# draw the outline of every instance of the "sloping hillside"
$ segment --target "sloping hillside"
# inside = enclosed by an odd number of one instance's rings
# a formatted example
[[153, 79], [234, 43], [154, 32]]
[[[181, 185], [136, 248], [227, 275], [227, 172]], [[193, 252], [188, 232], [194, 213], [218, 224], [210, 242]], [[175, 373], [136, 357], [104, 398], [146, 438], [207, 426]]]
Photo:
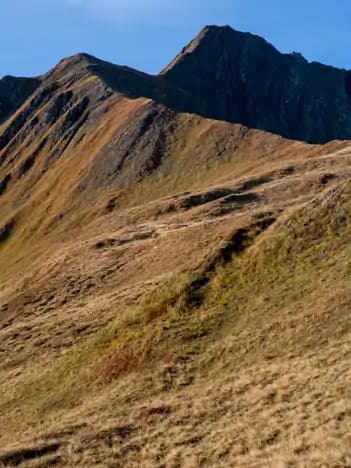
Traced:
[[[108, 238], [71, 242], [43, 265], [32, 270], [32, 277], [23, 282], [31, 286], [22, 295], [21, 314], [9, 315], [1, 330], [2, 356], [1, 412], [3, 426], [1, 460], [7, 467], [22, 460], [22, 466], [48, 466], [54, 462], [66, 466], [139, 466], [211, 466], [215, 465], [266, 466], [348, 466], [351, 410], [349, 389], [350, 329], [348, 290], [350, 189], [348, 183], [342, 183], [307, 202], [280, 215], [280, 210], [253, 209], [224, 218], [218, 218], [216, 203], [211, 202], [207, 209], [191, 208], [187, 214], [166, 216], [131, 233], [113, 232]], [[246, 201], [244, 196], [236, 195], [239, 206]]]
[[[225, 121], [206, 118], [211, 112], [201, 107], [204, 99], [189, 86], [177, 81], [181, 66], [197, 58], [210, 36], [219, 51], [218, 37], [232, 38], [234, 33], [251, 41], [263, 40], [218, 28], [207, 28], [163, 73], [154, 77], [82, 54], [65, 59], [47, 74], [32, 80], [0, 80], [0, 428], [0, 467], [89, 466], [249, 466], [349, 467], [350, 463], [350, 338], [349, 275], [350, 271], [351, 142], [335, 140], [324, 145], [313, 145], [232, 123], [230, 116], [218, 114]], [[308, 130], [312, 140], [329, 140], [333, 134], [323, 125]], [[329, 71], [345, 78], [346, 72]], [[286, 108], [292, 121], [297, 117]]]

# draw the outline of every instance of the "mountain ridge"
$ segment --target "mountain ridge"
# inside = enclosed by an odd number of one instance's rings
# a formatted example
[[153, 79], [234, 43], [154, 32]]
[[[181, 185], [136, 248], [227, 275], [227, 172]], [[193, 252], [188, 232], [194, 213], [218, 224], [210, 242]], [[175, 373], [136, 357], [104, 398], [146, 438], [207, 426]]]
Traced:
[[[319, 142], [343, 121], [333, 121], [333, 112], [322, 114], [317, 92], [335, 82], [321, 65], [324, 78], [318, 86], [301, 72], [308, 64], [299, 56], [283, 57], [263, 41], [227, 28], [209, 28], [163, 74], [152, 76], [81, 53], [67, 58], [33, 82], [8, 78], [3, 82], [4, 118], [0, 123], [0, 428], [0, 466], [28, 468], [49, 466], [116, 467], [134, 466], [173, 467], [259, 466], [322, 467], [350, 466], [350, 389], [351, 141], [331, 141], [325, 144], [312, 144], [253, 128], [254, 124], [293, 134], [306, 125], [304, 136]], [[300, 107], [284, 102], [286, 90], [302, 92]], [[346, 87], [345, 75], [335, 70], [341, 88], [331, 88], [331, 100]], [[297, 80], [276, 80], [274, 70]]]
[[[236, 31], [229, 27], [211, 27], [204, 29], [190, 45], [191, 52], [187, 54], [187, 49], [163, 72], [166, 79], [189, 90], [204, 104], [204, 112], [214, 118], [241, 123], [252, 128], [257, 128], [279, 134], [285, 137], [321, 144], [333, 139], [349, 139], [351, 134], [351, 101], [348, 71], [305, 60], [296, 54], [283, 54], [266, 41], [258, 36]], [[195, 40], [196, 47], [192, 46]]]
[[206, 26], [158, 75], [151, 75], [126, 66], [115, 65], [87, 54], [81, 53], [63, 60], [49, 72], [35, 79], [44, 81], [58, 70], [70, 72], [68, 68], [85, 70], [99, 76], [114, 90], [130, 98], [149, 98], [180, 112], [196, 113], [204, 117], [236, 123], [274, 133], [289, 138], [318, 144], [337, 139], [351, 139], [351, 72], [315, 62], [309, 62], [297, 53], [284, 54], [259, 36], [234, 30], [229, 26]]

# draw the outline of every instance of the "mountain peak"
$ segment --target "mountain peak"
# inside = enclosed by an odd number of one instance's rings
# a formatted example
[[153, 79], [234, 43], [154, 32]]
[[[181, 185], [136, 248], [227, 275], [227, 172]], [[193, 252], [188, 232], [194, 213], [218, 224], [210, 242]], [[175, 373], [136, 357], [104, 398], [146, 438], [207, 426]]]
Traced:
[[199, 114], [209, 118], [242, 124], [248, 127], [268, 131], [288, 138], [316, 143], [323, 143], [331, 140], [351, 138], [351, 72], [307, 61], [297, 52], [287, 54], [281, 53], [265, 39], [253, 34], [236, 30], [229, 26], [206, 25], [199, 33], [171, 62], [158, 76], [150, 75], [124, 66], [114, 65], [86, 53], [78, 53], [61, 61], [57, 66], [34, 82], [25, 81], [15, 83], [23, 99], [6, 99], [13, 82], [11, 78], [0, 79], [0, 120], [13, 112], [32, 89], [40, 83], [68, 87], [74, 83], [83, 82], [90, 76], [94, 76], [99, 87], [108, 94], [112, 92], [131, 98], [148, 98], [178, 111]]
[[165, 80], [195, 96], [198, 103], [200, 112], [212, 118], [239, 123], [252, 128], [256, 128], [276, 133], [289, 138], [316, 143], [323, 143], [333, 139], [346, 139], [351, 137], [351, 74], [343, 70], [316, 63], [310, 63], [298, 53], [283, 54], [260, 36], [235, 30], [228, 26], [207, 25], [200, 32], [161, 73]]
[[230, 26], [226, 26], [206, 25], [201, 30], [196, 37], [191, 40], [181, 51], [161, 72], [161, 74], [165, 74], [171, 70], [179, 63], [183, 60], [185, 56], [194, 52], [198, 47], [202, 45], [205, 40], [219, 33], [229, 32], [227, 30], [234, 31]]
[[205, 25], [194, 39], [195, 40], [204, 38], [205, 36], [212, 35], [216, 35], [220, 34], [221, 35], [234, 33], [238, 32], [229, 25], [216, 25], [213, 24], [209, 25]]
[[55, 66], [48, 72], [42, 75], [42, 79], [50, 77], [55, 77], [58, 75], [67, 75], [76, 74], [80, 72], [88, 69], [88, 67], [99, 62], [99, 59], [91, 55], [84, 53], [78, 53], [71, 56], [67, 57], [63, 59]]
[[254, 34], [237, 30], [228, 25], [221, 26], [213, 25], [205, 25], [193, 40], [192, 39], [160, 74], [165, 74], [171, 71], [186, 60], [190, 60], [190, 54], [201, 54], [204, 61], [218, 60], [224, 55], [232, 54], [234, 50], [238, 51], [243, 50], [249, 53], [256, 50], [263, 54], [265, 48], [271, 52], [279, 53], [276, 49], [263, 38]]
[[82, 52], [77, 53], [71, 56], [67, 57], [59, 62], [59, 64], [65, 63], [74, 64], [79, 64], [77, 63], [86, 64], [90, 64], [95, 63], [100, 61], [101, 60], [97, 58], [92, 55]]

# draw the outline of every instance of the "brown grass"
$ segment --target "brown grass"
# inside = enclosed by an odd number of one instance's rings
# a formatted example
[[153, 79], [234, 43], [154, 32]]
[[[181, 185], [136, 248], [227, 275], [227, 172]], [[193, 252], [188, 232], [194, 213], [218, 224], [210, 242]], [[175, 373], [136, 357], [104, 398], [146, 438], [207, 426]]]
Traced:
[[[16, 224], [0, 248], [0, 427], [0, 462], [5, 466], [161, 466], [325, 467], [350, 466], [350, 285], [350, 234], [351, 196], [349, 184], [351, 154], [348, 144], [339, 141], [323, 147], [309, 146], [222, 122], [216, 122], [185, 114], [174, 115], [173, 130], [165, 135], [165, 156], [161, 166], [146, 177], [134, 178], [133, 157], [118, 176], [129, 183], [120, 187], [108, 174], [114, 158], [105, 148], [150, 105], [146, 100], [131, 101], [114, 95], [108, 101], [102, 118], [83, 126], [67, 151], [45, 172], [41, 172], [52, 152], [44, 146], [31, 172], [2, 196], [0, 210], [1, 219], [16, 219]], [[21, 163], [38, 144], [29, 133], [17, 149], [19, 158], [0, 168], [1, 177]], [[79, 93], [96, 92], [94, 79], [80, 82]]]
[[[204, 291], [204, 300], [201, 307], [181, 312], [169, 300], [166, 286], [164, 292], [168, 309], [145, 323], [143, 310], [133, 310], [81, 347], [64, 358], [47, 373], [39, 373], [18, 392], [2, 401], [2, 407], [11, 417], [9, 427], [24, 430], [23, 438], [32, 440], [30, 424], [43, 428], [38, 440], [36, 460], [44, 461], [54, 439], [60, 441], [51, 454], [62, 465], [97, 465], [101, 459], [105, 466], [137, 465], [139, 459], [147, 466], [211, 466], [215, 465], [264, 466], [347, 466], [350, 462], [348, 446], [351, 415], [349, 388], [350, 328], [348, 300], [349, 244], [350, 188], [344, 187], [284, 217], [228, 263], [219, 265]], [[3, 451], [2, 460], [16, 460], [20, 453], [31, 453], [27, 445]], [[22, 423], [16, 422], [14, 408], [21, 408]], [[25, 457], [23, 467], [30, 462]], [[153, 303], [155, 294], [148, 300]]]

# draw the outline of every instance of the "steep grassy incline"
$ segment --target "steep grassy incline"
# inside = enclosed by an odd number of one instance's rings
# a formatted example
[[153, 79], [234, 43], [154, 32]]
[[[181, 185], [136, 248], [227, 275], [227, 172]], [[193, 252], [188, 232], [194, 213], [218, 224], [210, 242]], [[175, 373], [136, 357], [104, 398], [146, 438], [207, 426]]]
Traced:
[[86, 54], [79, 54], [64, 60], [50, 72], [36, 79], [2, 79], [0, 86], [0, 101], [5, 113], [0, 115], [0, 234], [1, 264], [7, 267], [0, 270], [1, 277], [7, 276], [15, 268], [18, 272], [63, 236], [67, 238], [74, 229], [82, 229], [99, 216], [120, 207], [131, 206], [188, 191], [197, 190], [227, 178], [249, 176], [254, 172], [269, 171], [269, 166], [292, 159], [330, 153], [343, 146], [341, 142], [326, 148], [298, 143], [238, 125], [208, 119], [181, 111], [191, 111], [206, 115], [216, 115], [201, 110], [191, 84], [189, 89], [176, 83], [169, 77], [185, 60], [196, 59], [203, 48], [203, 41], [210, 41], [216, 51], [221, 43], [235, 66], [236, 57], [230, 53], [234, 36], [247, 37], [226, 29], [209, 28], [201, 34], [193, 47], [162, 75], [152, 76], [124, 67], [113, 65]]
[[[218, 64], [230, 67], [230, 80], [240, 71], [231, 63], [233, 34], [244, 40], [246, 54], [254, 52], [257, 38], [222, 29], [207, 29], [160, 76], [150, 76], [128, 68], [112, 65], [82, 53], [64, 60], [50, 72], [34, 80], [0, 80], [0, 428], [0, 466], [42, 467], [51, 466], [244, 466], [350, 467], [350, 279], [351, 142], [337, 141], [315, 146], [225, 121], [209, 119], [188, 110], [208, 115], [201, 95], [193, 96], [194, 83], [177, 83], [178, 71], [201, 58], [204, 44], [210, 39], [211, 51], [226, 46]], [[232, 99], [240, 89], [227, 83], [231, 91], [217, 104], [234, 106]], [[333, 135], [318, 121], [308, 136]], [[327, 70], [344, 85], [345, 71]], [[301, 69], [311, 66], [297, 58], [286, 57]], [[259, 44], [274, 58], [279, 53], [260, 40]], [[272, 59], [261, 64], [265, 77]], [[349, 112], [344, 100], [340, 111]], [[199, 79], [192, 72], [186, 79]]]
[[250, 466], [348, 466], [351, 462], [349, 451], [351, 415], [349, 380], [351, 323], [349, 312], [351, 189], [349, 183], [340, 185], [274, 221], [270, 215], [260, 216], [235, 229], [224, 241], [220, 249], [212, 252], [193, 272], [172, 281], [152, 294], [139, 306], [125, 311], [111, 324], [54, 362], [49, 361], [33, 375], [23, 374], [14, 388], [11, 380], [2, 383], [1, 412], [9, 430], [2, 437], [3, 447], [23, 430], [23, 442], [1, 450], [0, 457], [5, 466], [22, 458], [25, 467], [35, 460], [38, 465], [55, 461], [64, 465], [117, 466], [133, 465], [139, 460], [150, 466], [178, 465], [199, 466], [229, 465]]
[[[280, 137], [249, 130], [241, 126], [205, 119], [199, 116], [177, 112], [146, 98], [130, 99], [125, 94], [124, 68], [111, 66], [92, 57], [82, 54], [62, 61], [55, 69], [41, 78], [41, 84], [13, 116], [3, 124], [0, 139], [0, 233], [1, 264], [6, 266], [0, 274], [3, 278], [14, 266], [17, 271], [29, 264], [48, 247], [52, 247], [61, 236], [68, 238], [73, 229], [83, 229], [93, 220], [120, 207], [135, 205], [214, 183], [222, 176], [236, 170], [237, 177], [251, 171], [260, 157], [263, 165], [278, 158], [282, 161], [292, 155], [319, 154], [325, 149], [285, 140]], [[114, 76], [114, 86], [110, 85], [106, 75]], [[138, 75], [140, 81], [148, 80]]]

